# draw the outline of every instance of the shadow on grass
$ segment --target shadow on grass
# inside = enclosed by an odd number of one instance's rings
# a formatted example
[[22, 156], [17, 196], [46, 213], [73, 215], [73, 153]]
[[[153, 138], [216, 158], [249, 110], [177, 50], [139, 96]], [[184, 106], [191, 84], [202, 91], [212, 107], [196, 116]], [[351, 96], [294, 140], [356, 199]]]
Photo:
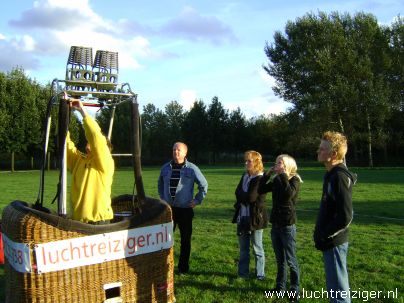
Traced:
[[231, 168], [233, 169], [207, 169], [203, 170], [203, 172], [206, 176], [208, 179], [209, 175], [217, 175], [234, 176], [235, 178], [239, 177], [237, 178], [241, 177], [242, 173], [243, 173], [243, 169], [235, 168]]
[[189, 287], [196, 288], [202, 291], [207, 290], [213, 290], [216, 292], [224, 293], [227, 292], [234, 294], [235, 291], [244, 293], [249, 292], [263, 292], [268, 290], [268, 286], [266, 281], [257, 281], [253, 279], [243, 279], [239, 278], [234, 275], [228, 278], [227, 283], [218, 285], [218, 283], [208, 282], [212, 277], [215, 273], [213, 272], [206, 272], [203, 277], [203, 281], [194, 278], [194, 274], [189, 274], [184, 278], [176, 279], [175, 284], [177, 288], [184, 288]]
[[[357, 174], [358, 183], [382, 184], [399, 185], [403, 183], [399, 181], [404, 179], [404, 169], [384, 168], [353, 168], [349, 168], [351, 172]], [[322, 181], [325, 173], [325, 169], [308, 168], [306, 169], [299, 170], [299, 173], [304, 181], [314, 181], [312, 182]]]
[[232, 217], [233, 219], [234, 209], [229, 207], [214, 207], [212, 208], [203, 208], [196, 210], [196, 216], [200, 216], [202, 219], [215, 220], [224, 220], [231, 223]]
[[[399, 200], [386, 202], [382, 201], [364, 201], [358, 200], [353, 202], [354, 204], [354, 223], [365, 224], [379, 224], [381, 223], [397, 225], [404, 225], [404, 201]], [[229, 222], [230, 224], [234, 213], [233, 207], [220, 207], [215, 204], [209, 207], [201, 208], [197, 210], [197, 215], [200, 220], [207, 220]], [[319, 202], [304, 203], [304, 207], [301, 203], [297, 209], [297, 214], [298, 222], [309, 223], [315, 223], [318, 212]], [[271, 210], [271, 206], [266, 207], [269, 214]]]
[[213, 271], [207, 270], [192, 270], [189, 276], [206, 276], [210, 278], [214, 277], [212, 276], [219, 277], [223, 277], [228, 279], [229, 281], [232, 280], [236, 279], [237, 277], [234, 273], [230, 273], [217, 270], [211, 270]]
[[[353, 207], [354, 211], [353, 224], [372, 225], [381, 224], [404, 225], [404, 219], [403, 215], [404, 211], [404, 201], [399, 200], [395, 201], [386, 202], [380, 201], [374, 201], [370, 202], [366, 201], [354, 201]], [[306, 223], [315, 222], [318, 212], [318, 207], [309, 207], [297, 209], [297, 214], [298, 220]]]

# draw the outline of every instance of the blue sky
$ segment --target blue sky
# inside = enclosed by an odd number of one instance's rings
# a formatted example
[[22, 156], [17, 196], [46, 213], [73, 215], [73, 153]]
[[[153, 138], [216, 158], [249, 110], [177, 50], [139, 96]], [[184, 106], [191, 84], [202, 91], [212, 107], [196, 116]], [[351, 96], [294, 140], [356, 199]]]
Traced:
[[3, 6], [0, 12], [0, 71], [8, 71], [17, 66], [22, 66], [29, 76], [44, 84], [55, 78], [64, 79], [67, 58], [71, 44], [92, 47], [94, 55], [97, 49], [119, 51], [119, 82], [128, 82], [137, 94], [141, 107], [150, 102], [163, 110], [168, 101], [177, 100], [188, 110], [195, 99], [202, 99], [207, 105], [215, 95], [226, 109], [232, 110], [240, 107], [247, 117], [284, 111], [290, 105], [274, 95], [271, 88], [274, 82], [262, 69], [262, 65], [267, 63], [264, 48], [266, 41], [271, 42], [275, 31], [283, 31], [287, 21], [293, 21], [309, 12], [323, 11], [329, 13], [333, 11], [354, 14], [361, 11], [374, 14], [381, 24], [390, 24], [397, 15], [403, 15], [404, 0], [347, 0], [331, 1], [297, 0], [287, 1], [260, 0], [170, 1], [157, 0], [149, 1], [127, 0], [40, 0], [36, 1], [16, 0]]

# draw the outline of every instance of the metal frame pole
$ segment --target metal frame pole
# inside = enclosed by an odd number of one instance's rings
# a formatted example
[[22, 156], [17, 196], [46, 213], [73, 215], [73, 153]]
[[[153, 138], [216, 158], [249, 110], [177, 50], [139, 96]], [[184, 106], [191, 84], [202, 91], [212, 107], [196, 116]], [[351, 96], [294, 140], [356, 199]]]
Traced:
[[141, 157], [140, 134], [140, 121], [137, 98], [137, 95], [135, 94], [132, 99], [132, 111], [133, 133], [133, 153], [134, 169], [135, 181], [138, 201], [141, 205], [145, 199], [145, 193], [142, 179], [141, 166]]

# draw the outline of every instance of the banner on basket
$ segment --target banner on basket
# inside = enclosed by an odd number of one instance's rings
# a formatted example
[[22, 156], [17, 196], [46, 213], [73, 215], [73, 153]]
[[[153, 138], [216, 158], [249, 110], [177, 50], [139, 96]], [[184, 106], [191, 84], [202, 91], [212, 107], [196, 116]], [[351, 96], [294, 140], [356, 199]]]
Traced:
[[16, 271], [24, 273], [31, 272], [30, 249], [28, 244], [14, 242], [8, 238], [4, 233], [2, 236], [3, 237], [4, 255], [8, 262]]
[[35, 253], [38, 273], [44, 273], [100, 263], [119, 259], [126, 258], [170, 248], [173, 246], [173, 222], [132, 229], [101, 234], [39, 244], [35, 245]]

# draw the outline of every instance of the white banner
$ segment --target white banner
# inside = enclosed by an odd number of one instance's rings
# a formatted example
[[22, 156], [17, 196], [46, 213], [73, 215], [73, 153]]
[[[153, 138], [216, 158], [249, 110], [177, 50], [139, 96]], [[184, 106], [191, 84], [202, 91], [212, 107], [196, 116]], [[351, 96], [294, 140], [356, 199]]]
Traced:
[[38, 273], [42, 273], [56, 271], [115, 260], [157, 251], [173, 247], [173, 222], [121, 231], [82, 237], [40, 244], [35, 245], [35, 251]]
[[17, 271], [23, 273], [31, 272], [30, 249], [28, 244], [18, 243], [11, 241], [3, 232], [2, 236], [3, 238], [4, 254], [7, 260], [12, 267]]

